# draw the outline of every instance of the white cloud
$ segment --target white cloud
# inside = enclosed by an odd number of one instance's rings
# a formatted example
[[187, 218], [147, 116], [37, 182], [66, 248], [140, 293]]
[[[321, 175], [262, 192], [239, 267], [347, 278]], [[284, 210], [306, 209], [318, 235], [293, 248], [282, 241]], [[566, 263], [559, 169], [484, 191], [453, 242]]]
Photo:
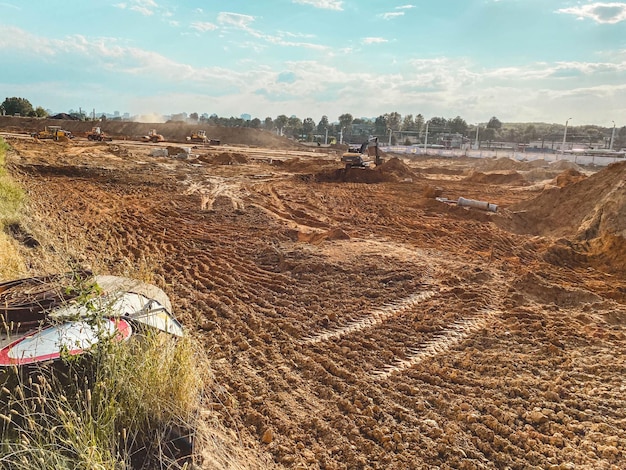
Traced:
[[363, 38], [361, 42], [364, 44], [377, 44], [384, 43], [388, 42], [388, 40], [380, 37], [365, 37], [367, 38]]
[[317, 8], [342, 11], [343, 7], [342, 8], [343, 1], [339, 0], [292, 0], [293, 4], [294, 3], [313, 6]]
[[16, 10], [20, 10], [21, 9], [17, 6], [12, 4], [1, 2], [0, 3], [0, 7], [11, 8]]
[[208, 22], [195, 22], [191, 24], [191, 28], [202, 32], [217, 30], [218, 26], [212, 23]]
[[[577, 122], [602, 123], [609, 116], [626, 116], [626, 53], [607, 56], [596, 62], [539, 62], [523, 67], [483, 68], [465, 58], [413, 59], [393, 68], [395, 72], [381, 71], [371, 67], [360, 68], [358, 75], [343, 66], [345, 54], [329, 50], [322, 61], [295, 61], [278, 63], [275, 67], [260, 63], [253, 59], [232, 68], [185, 63], [156, 52], [129, 46], [114, 38], [92, 38], [77, 36], [53, 39], [33, 35], [13, 26], [0, 29], [0, 56], [19, 57], [26, 67], [34, 63], [42, 71], [35, 86], [26, 79], [23, 83], [1, 84], [8, 96], [23, 96], [27, 92], [43, 106], [57, 109], [70, 103], [91, 103], [98, 108], [112, 106], [133, 113], [169, 113], [181, 110], [216, 113], [227, 116], [246, 112], [260, 118], [282, 114], [318, 118], [324, 113], [333, 119], [346, 111], [358, 116], [373, 116], [394, 111], [431, 116], [461, 116], [469, 122], [483, 121], [494, 115], [503, 120], [555, 122], [565, 116], [575, 116]], [[69, 82], [43, 83], [48, 64], [63, 68], [63, 77], [72, 77], [74, 71], [91, 70], [97, 78], [91, 83], [85, 79], [79, 87]], [[289, 42], [290, 36], [265, 36], [261, 44], [307, 47], [307, 43]], [[108, 82], [111, 77], [124, 83], [123, 89], [117, 89]], [[372, 37], [363, 39], [373, 45], [385, 39]], [[53, 97], [40, 91], [51, 88], [58, 90]], [[281, 80], [281, 76], [287, 69], [290, 80]], [[376, 100], [364, 100], [363, 96], [376, 96]], [[101, 103], [94, 102], [97, 96]]]
[[328, 50], [329, 47], [309, 42], [296, 41], [286, 40], [285, 37], [294, 38], [309, 38], [310, 35], [295, 33], [290, 33], [282, 31], [275, 35], [267, 34], [251, 27], [255, 20], [253, 16], [227, 12], [222, 12], [218, 14], [217, 20], [220, 25], [224, 27], [232, 27], [244, 31], [253, 37], [265, 41], [270, 44], [288, 47], [300, 47], [313, 50]]
[[396, 18], [402, 16], [406, 13], [402, 12], [387, 12], [380, 15], [383, 19], [388, 20]]
[[238, 29], [249, 30], [249, 26], [256, 20], [253, 16], [235, 13], [227, 12], [220, 12], [217, 17], [217, 20], [220, 24], [234, 27]]
[[145, 16], [150, 16], [154, 14], [159, 8], [158, 4], [153, 0], [131, 0], [128, 2], [114, 4], [114, 8], [115, 7], [122, 9], [126, 9], [137, 12]]
[[398, 10], [405, 9], [409, 9], [416, 8], [416, 6], [411, 4], [406, 4], [408, 5], [399, 6], [394, 9], [400, 9]]
[[618, 2], [606, 3], [598, 2], [579, 6], [567, 8], [557, 10], [558, 13], [572, 14], [581, 19], [589, 18], [598, 23], [605, 24], [615, 24], [626, 20], [626, 3], [616, 3]]

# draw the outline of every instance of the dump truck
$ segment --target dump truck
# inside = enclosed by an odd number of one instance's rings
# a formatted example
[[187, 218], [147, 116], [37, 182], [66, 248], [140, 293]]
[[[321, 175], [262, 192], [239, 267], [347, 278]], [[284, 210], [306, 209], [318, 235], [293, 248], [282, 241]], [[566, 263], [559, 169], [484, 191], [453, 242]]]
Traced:
[[113, 139], [109, 136], [108, 136], [102, 131], [100, 127], [93, 127], [91, 131], [89, 132], [87, 136], [88, 140], [93, 141], [112, 141]]
[[51, 139], [57, 141], [66, 141], [73, 138], [72, 132], [64, 130], [59, 126], [47, 126], [42, 130], [37, 132], [31, 133], [31, 137], [38, 139]]

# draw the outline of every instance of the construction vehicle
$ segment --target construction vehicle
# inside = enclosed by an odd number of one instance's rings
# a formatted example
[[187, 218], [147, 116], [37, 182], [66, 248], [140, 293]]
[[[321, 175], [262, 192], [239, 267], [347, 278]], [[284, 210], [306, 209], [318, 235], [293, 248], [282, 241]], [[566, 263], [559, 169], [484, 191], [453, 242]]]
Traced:
[[113, 139], [105, 134], [101, 129], [100, 127], [93, 127], [90, 132], [87, 136], [88, 140], [93, 141], [112, 141]]
[[163, 136], [163, 135], [157, 133], [156, 129], [151, 129], [148, 133], [148, 134], [142, 137], [142, 141], [147, 142], [151, 142], [155, 143], [158, 142], [162, 142], [165, 140]]
[[369, 168], [371, 163], [369, 157], [374, 156], [374, 163], [376, 167], [382, 164], [382, 159], [379, 153], [378, 144], [378, 137], [372, 137], [360, 145], [355, 145], [349, 144], [347, 152], [343, 153], [341, 161], [345, 163], [345, 169], [356, 168], [363, 168], [361, 169]]
[[187, 141], [194, 142], [203, 143], [207, 143], [209, 139], [206, 135], [206, 131], [204, 130], [198, 130], [193, 132], [192, 132], [191, 136], [187, 136], [186, 139]]
[[191, 136], [186, 136], [186, 140], [190, 142], [203, 143], [213, 145], [220, 145], [220, 140], [208, 138], [205, 130], [199, 130], [192, 132]]
[[31, 137], [38, 139], [51, 139], [57, 141], [66, 141], [73, 138], [72, 132], [64, 130], [59, 126], [46, 126], [42, 131], [31, 133]]

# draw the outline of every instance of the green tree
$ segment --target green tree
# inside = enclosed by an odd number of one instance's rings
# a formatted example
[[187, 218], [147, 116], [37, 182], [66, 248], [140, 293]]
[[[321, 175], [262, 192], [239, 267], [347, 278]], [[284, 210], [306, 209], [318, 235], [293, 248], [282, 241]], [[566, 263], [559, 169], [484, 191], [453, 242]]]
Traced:
[[36, 117], [43, 118], [48, 117], [49, 114], [48, 113], [43, 107], [39, 106], [34, 110], [34, 112]]
[[328, 128], [329, 128], [329, 124], [328, 117], [324, 114], [317, 125], [317, 132], [320, 134], [325, 133]]
[[536, 128], [534, 125], [530, 124], [524, 129], [523, 140], [524, 138], [525, 143], [529, 143], [532, 141], [536, 140], [538, 135]]
[[405, 131], [411, 131], [415, 130], [415, 122], [412, 114], [409, 114], [404, 117], [402, 124], [402, 130]]
[[450, 128], [450, 132], [453, 133], [458, 133], [464, 135], [468, 129], [468, 125], [466, 121], [459, 116], [456, 116], [455, 118], [449, 121]]
[[270, 131], [274, 128], [274, 122], [272, 118], [270, 117], [266, 117], [263, 123], [263, 127], [265, 130]]
[[189, 115], [189, 119], [193, 121], [197, 122], [199, 118], [199, 116], [197, 112], [194, 112]]
[[259, 118], [253, 118], [250, 122], [250, 127], [256, 129], [260, 128], [261, 126], [261, 122]]
[[434, 117], [430, 119], [429, 130], [429, 134], [431, 130], [432, 131], [439, 132], [444, 132], [446, 131], [448, 126], [448, 120], [442, 117]]
[[287, 125], [289, 133], [292, 137], [297, 138], [301, 135], [302, 127], [302, 121], [297, 116], [293, 115], [288, 118]]
[[414, 120], [415, 122], [415, 127], [418, 132], [421, 132], [425, 122], [424, 118], [422, 114], [417, 114]]
[[388, 128], [392, 129], [394, 131], [399, 131], [401, 130], [402, 120], [402, 116], [397, 112], [393, 112], [388, 114], [387, 120]]
[[287, 124], [289, 118], [285, 115], [279, 115], [274, 121], [275, 126], [276, 126], [279, 131], [280, 135], [284, 134], [283, 133], [283, 130]]
[[344, 130], [344, 135], [349, 134], [351, 134], [351, 126], [353, 121], [353, 117], [350, 113], [346, 113], [341, 115], [338, 117], [340, 128]]
[[487, 128], [499, 130], [502, 128], [502, 124], [498, 118], [494, 116], [490, 119], [490, 120], [487, 125]]
[[497, 133], [495, 129], [487, 127], [482, 132], [480, 138], [481, 141], [486, 141], [491, 142], [495, 140], [496, 140]]
[[374, 126], [375, 134], [380, 136], [383, 135], [383, 136], [387, 134], [388, 122], [388, 116], [386, 113], [385, 115], [381, 115], [376, 118], [374, 124]]
[[18, 114], [22, 116], [34, 115], [34, 110], [32, 104], [28, 100], [24, 98], [14, 97], [9, 98], [7, 97], [1, 105], [7, 115], [13, 115]]
[[518, 143], [523, 140], [523, 134], [520, 133], [519, 129], [515, 128], [516, 127], [513, 127], [506, 129], [506, 140], [510, 142], [514, 142]]
[[303, 132], [306, 136], [307, 141], [311, 141], [313, 136], [313, 133], [316, 128], [316, 124], [312, 118], [308, 117], [303, 120], [302, 127]]

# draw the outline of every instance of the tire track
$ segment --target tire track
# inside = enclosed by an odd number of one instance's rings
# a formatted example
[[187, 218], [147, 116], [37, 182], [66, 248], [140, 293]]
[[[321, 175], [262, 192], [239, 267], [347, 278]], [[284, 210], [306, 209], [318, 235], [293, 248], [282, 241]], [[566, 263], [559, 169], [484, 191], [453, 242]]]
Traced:
[[350, 322], [346, 325], [327, 332], [315, 334], [307, 337], [301, 340], [301, 344], [315, 344], [335, 339], [366, 329], [372, 328], [381, 324], [390, 318], [394, 317], [428, 299], [435, 295], [436, 291], [432, 290], [415, 294], [395, 302], [389, 303], [373, 311], [363, 319]]
[[395, 373], [414, 366], [431, 357], [444, 353], [477, 331], [485, 327], [491, 321], [501, 313], [501, 310], [486, 308], [479, 312], [478, 316], [462, 319], [452, 323], [449, 327], [435, 334], [433, 338], [416, 346], [407, 350], [410, 354], [404, 359], [399, 359], [376, 370], [371, 375], [376, 379], [383, 380]]

